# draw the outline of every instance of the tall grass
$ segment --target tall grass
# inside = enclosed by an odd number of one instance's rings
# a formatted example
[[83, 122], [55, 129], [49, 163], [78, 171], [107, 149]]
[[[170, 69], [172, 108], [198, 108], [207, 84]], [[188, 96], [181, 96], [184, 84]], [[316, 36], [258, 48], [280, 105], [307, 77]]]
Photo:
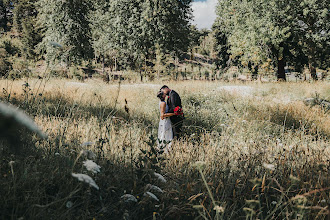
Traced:
[[[23, 155], [13, 155], [7, 152], [5, 144], [1, 145], [2, 162], [0, 168], [1, 218], [16, 219], [22, 217], [29, 219], [175, 219], [190, 219], [194, 217], [210, 219], [325, 219], [329, 216], [330, 154], [329, 144], [330, 122], [329, 114], [318, 106], [310, 107], [303, 104], [304, 99], [318, 94], [328, 100], [330, 95], [329, 83], [256, 83], [244, 84], [245, 92], [236, 88], [241, 84], [230, 84], [219, 82], [159, 82], [155, 84], [104, 84], [98, 81], [90, 81], [86, 83], [51, 79], [40, 93], [37, 89], [40, 81], [30, 79], [26, 87], [26, 81], [0, 81], [0, 86], [5, 89], [0, 99], [21, 107], [33, 117], [35, 121], [50, 137], [45, 141], [33, 136], [24, 144], [31, 151]], [[184, 126], [184, 138], [172, 144], [173, 150], [168, 154], [163, 154], [155, 148], [159, 116], [158, 103], [154, 93], [165, 83], [181, 95], [186, 118]], [[94, 161], [101, 166], [101, 172], [96, 174], [86, 171], [82, 163], [88, 156], [81, 156], [81, 150], [89, 150], [95, 153]], [[97, 190], [73, 178], [70, 173], [84, 173], [90, 175], [101, 189]], [[203, 170], [196, 169], [193, 165], [197, 161], [202, 161], [206, 164]], [[160, 173], [168, 182], [160, 181], [154, 173]], [[131, 194], [137, 200], [128, 202], [126, 194]], [[151, 191], [156, 186], [164, 191]]]

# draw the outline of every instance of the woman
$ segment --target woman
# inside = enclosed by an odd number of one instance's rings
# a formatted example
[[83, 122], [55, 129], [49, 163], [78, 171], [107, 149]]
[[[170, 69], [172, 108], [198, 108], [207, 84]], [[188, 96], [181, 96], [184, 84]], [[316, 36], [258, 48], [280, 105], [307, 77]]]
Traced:
[[160, 119], [158, 133], [159, 148], [164, 150], [165, 154], [166, 152], [167, 154], [171, 147], [171, 142], [173, 139], [173, 133], [171, 120], [168, 118], [176, 114], [172, 113], [168, 113], [168, 107], [166, 104], [165, 100], [166, 94], [161, 91], [157, 92], [157, 96], [160, 100], [159, 106], [160, 110]]

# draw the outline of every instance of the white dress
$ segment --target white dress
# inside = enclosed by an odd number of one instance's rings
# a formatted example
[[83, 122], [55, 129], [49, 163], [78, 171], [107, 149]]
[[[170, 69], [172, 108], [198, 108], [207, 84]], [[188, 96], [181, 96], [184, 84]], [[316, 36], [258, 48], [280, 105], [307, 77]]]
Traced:
[[[158, 146], [159, 148], [164, 150], [165, 154], [166, 153], [171, 149], [171, 142], [173, 139], [173, 135], [172, 124], [169, 117], [167, 117], [162, 120], [163, 119], [160, 119], [158, 131]], [[165, 113], [169, 112], [168, 111], [168, 107], [166, 103], [166, 108]], [[159, 105], [159, 107], [161, 103], [160, 101]], [[159, 108], [160, 110], [160, 107]]]

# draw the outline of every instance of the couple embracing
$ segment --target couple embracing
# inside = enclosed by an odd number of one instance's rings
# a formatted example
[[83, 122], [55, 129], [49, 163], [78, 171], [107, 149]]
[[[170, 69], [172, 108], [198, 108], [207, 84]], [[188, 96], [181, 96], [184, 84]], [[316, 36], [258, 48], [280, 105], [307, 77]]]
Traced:
[[[170, 151], [171, 146], [171, 142], [174, 138], [179, 139], [181, 136], [183, 120], [184, 118], [182, 108], [181, 99], [177, 92], [171, 90], [168, 86], [164, 85], [157, 94], [157, 96], [160, 100], [159, 109], [160, 107], [160, 119], [158, 132], [159, 148], [164, 150], [166, 152]], [[164, 100], [168, 97], [166, 101]]]

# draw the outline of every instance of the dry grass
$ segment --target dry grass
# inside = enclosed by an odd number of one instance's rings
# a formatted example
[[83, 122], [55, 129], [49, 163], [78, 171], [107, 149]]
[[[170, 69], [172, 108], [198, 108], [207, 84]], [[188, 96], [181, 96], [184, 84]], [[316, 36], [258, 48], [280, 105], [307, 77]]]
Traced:
[[[329, 194], [329, 159], [330, 115], [318, 106], [310, 107], [303, 104], [304, 98], [311, 97], [316, 93], [329, 101], [330, 87], [328, 82], [310, 83], [270, 83], [230, 84], [219, 82], [193, 81], [175, 82], [160, 82], [153, 84], [114, 84], [108, 85], [98, 81], [89, 81], [85, 83], [53, 79], [49, 81], [29, 80], [29, 86], [21, 86], [27, 81], [0, 81], [0, 86], [5, 89], [1, 98], [25, 109], [49, 136], [48, 141], [41, 141], [34, 137], [26, 143], [37, 148], [24, 157], [7, 154], [4, 146], [1, 152], [4, 158], [0, 170], [3, 177], [0, 181], [1, 203], [4, 210], [1, 214], [2, 218], [70, 219], [74, 218], [85, 219], [123, 219], [170, 219], [174, 218], [189, 219], [196, 217], [235, 219], [326, 219], [329, 214], [330, 199]], [[156, 92], [164, 83], [176, 90], [181, 96], [186, 117], [184, 139], [173, 143], [173, 151], [166, 155], [156, 155], [151, 151], [150, 135], [157, 135], [158, 121], [158, 101], [155, 97]], [[85, 184], [78, 182], [71, 176], [72, 172], [87, 173], [82, 166], [83, 157], [77, 158], [80, 151], [89, 149], [97, 154], [95, 161], [101, 166], [101, 173], [91, 175], [100, 187], [99, 191], [90, 188]], [[192, 167], [196, 161], [204, 161], [206, 165], [203, 173], [218, 206], [224, 207], [224, 212], [217, 216], [212, 203], [198, 171]], [[145, 194], [148, 183], [159, 186], [165, 192], [156, 194], [160, 202], [153, 200]], [[127, 204], [119, 198], [128, 192], [137, 198], [137, 203]], [[154, 171], [161, 173], [167, 180], [166, 184], [160, 182], [152, 175]], [[7, 163], [15, 159], [13, 178], [8, 173], [11, 169]], [[267, 169], [267, 164], [272, 164], [273, 170]], [[67, 207], [68, 202], [72, 202], [72, 207]], [[203, 205], [194, 209], [192, 205]], [[140, 149], [147, 151], [145, 155]], [[128, 113], [124, 110], [126, 105]]]

